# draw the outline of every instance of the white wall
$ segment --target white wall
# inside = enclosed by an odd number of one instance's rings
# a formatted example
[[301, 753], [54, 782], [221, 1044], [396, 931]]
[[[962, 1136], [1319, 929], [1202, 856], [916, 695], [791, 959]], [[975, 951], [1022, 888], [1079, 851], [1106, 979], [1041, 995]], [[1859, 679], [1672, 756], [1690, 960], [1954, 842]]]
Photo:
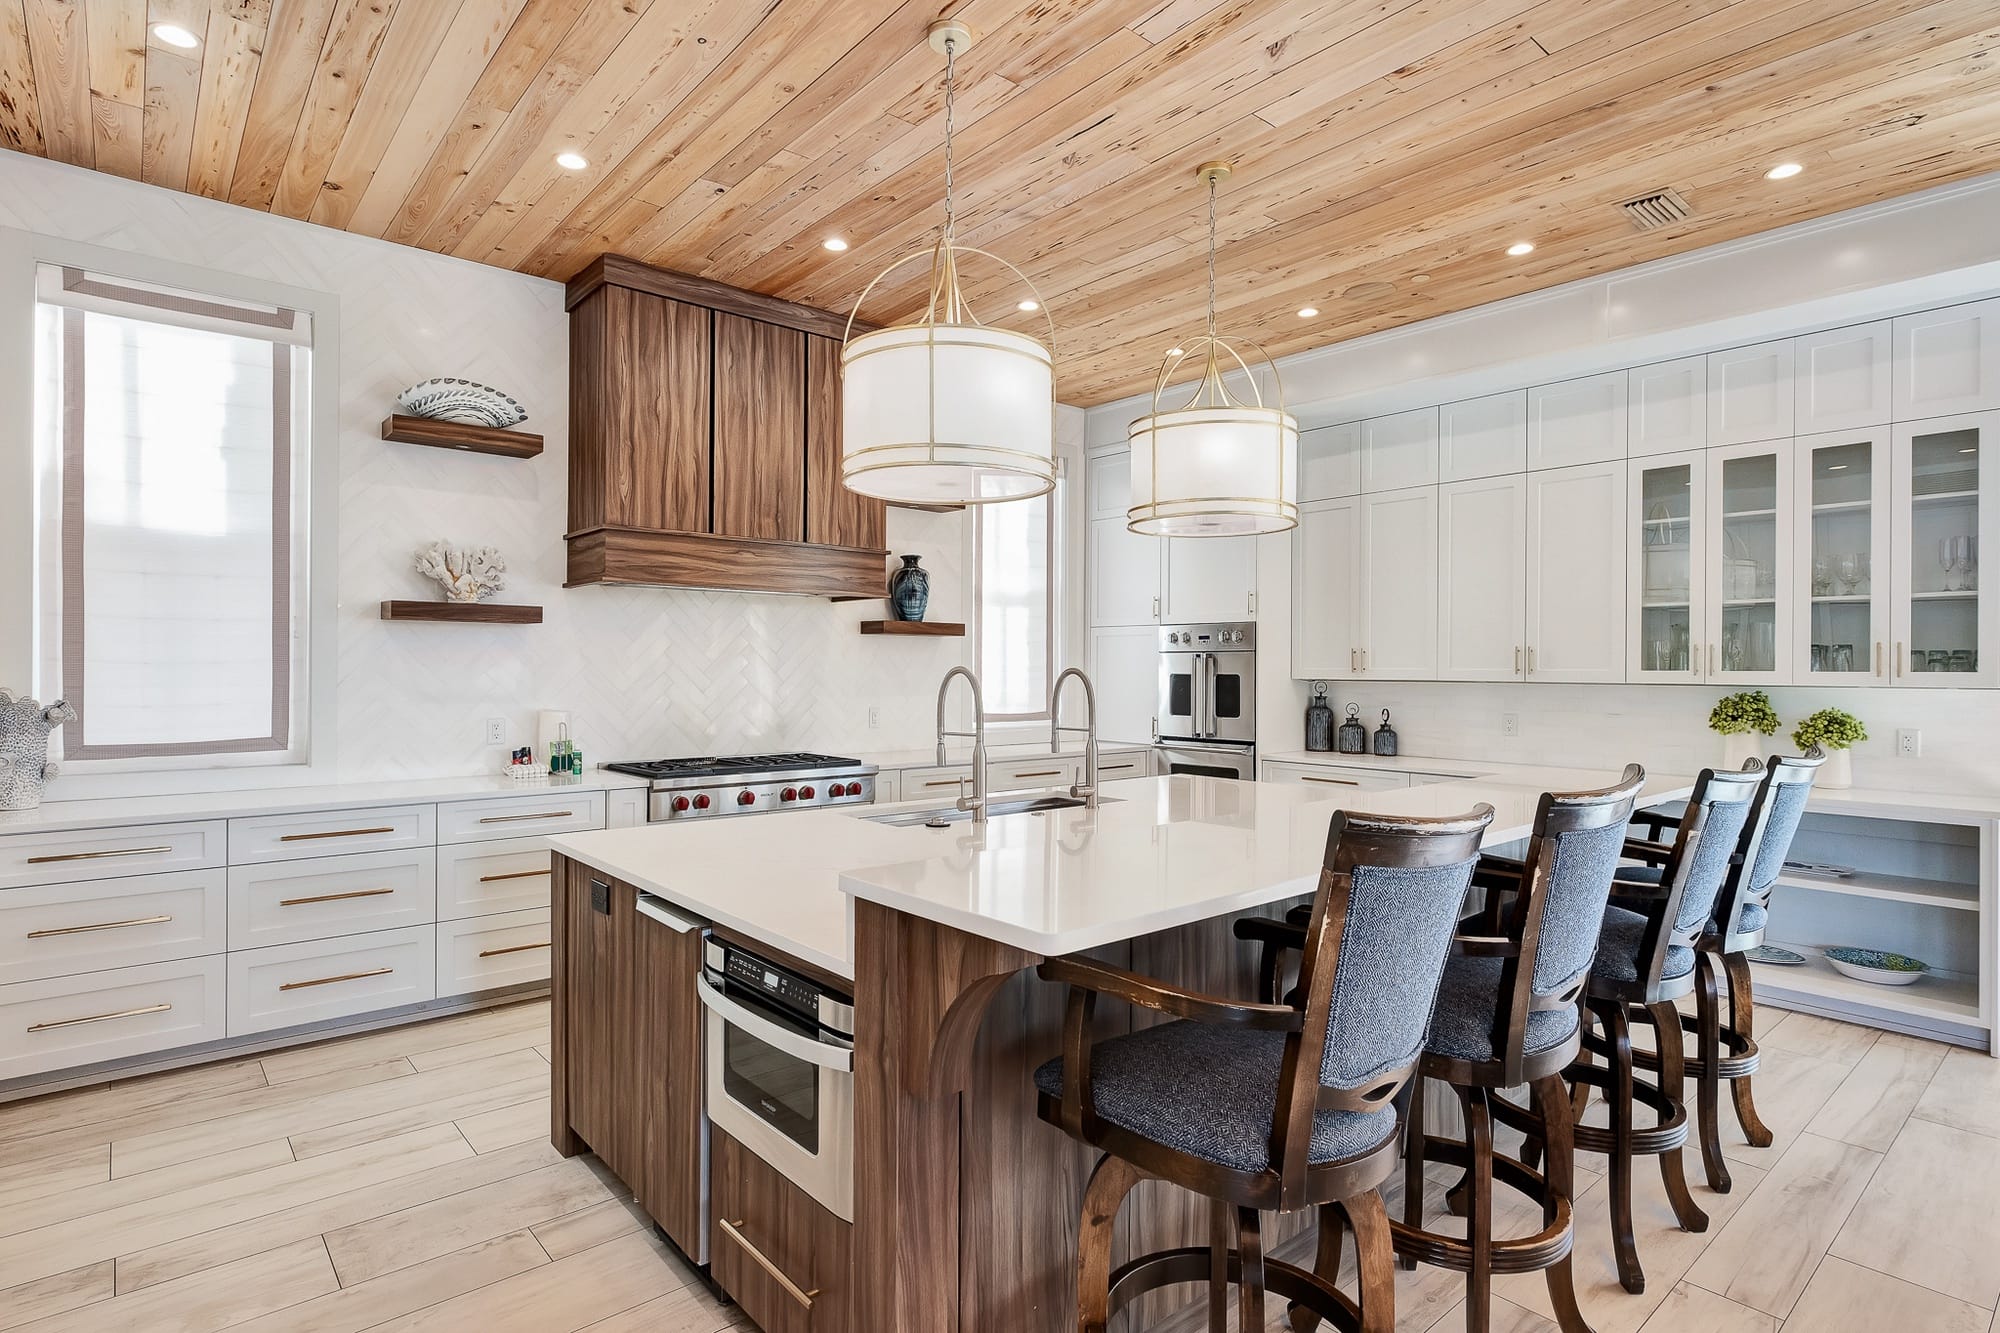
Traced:
[[[884, 614], [882, 603], [660, 589], [562, 588], [566, 507], [567, 326], [561, 285], [3, 151], [0, 155], [0, 225], [336, 295], [340, 320], [337, 438], [315, 442], [340, 453], [336, 724], [339, 775], [352, 779], [465, 774], [493, 767], [498, 758], [482, 744], [483, 718], [507, 717], [515, 743], [531, 743], [536, 709], [568, 708], [589, 761], [768, 748], [891, 749], [929, 742], [933, 691], [942, 672], [969, 651], [970, 640], [862, 638], [856, 622]], [[439, 373], [493, 384], [523, 401], [546, 452], [529, 463], [381, 442], [378, 425], [401, 387]], [[379, 601], [436, 594], [409, 566], [416, 546], [435, 537], [500, 545], [510, 562], [505, 601], [543, 604], [545, 623], [527, 628], [383, 623]], [[931, 618], [962, 621], [969, 609], [964, 516], [890, 511], [891, 550], [922, 553], [933, 572]], [[30, 433], [24, 403], [0, 408], [0, 480], [25, 479]], [[0, 639], [25, 639], [26, 624], [6, 623]], [[1064, 420], [1064, 435], [1080, 439], [1080, 414]], [[51, 797], [77, 794], [58, 779]]]

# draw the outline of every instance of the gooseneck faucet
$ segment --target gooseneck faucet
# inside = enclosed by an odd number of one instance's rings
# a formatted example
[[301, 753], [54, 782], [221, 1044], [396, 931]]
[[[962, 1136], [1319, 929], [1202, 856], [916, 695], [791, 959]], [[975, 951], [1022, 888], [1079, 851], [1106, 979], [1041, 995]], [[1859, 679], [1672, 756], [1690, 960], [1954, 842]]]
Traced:
[[[985, 718], [981, 685], [977, 675], [963, 665], [951, 668], [942, 679], [937, 698], [936, 762], [940, 768], [947, 765], [946, 737], [969, 737], [974, 741], [971, 759], [971, 792], [969, 796], [964, 791], [965, 778], [960, 780], [961, 793], [956, 802], [956, 809], [972, 813], [975, 824], [985, 824], [987, 817], [987, 787], [985, 741]], [[951, 680], [963, 676], [971, 690], [974, 730], [970, 732], [945, 730], [945, 710]]]
[[[1093, 684], [1085, 672], [1073, 666], [1064, 669], [1056, 678], [1051, 689], [1049, 704], [1051, 723], [1051, 753], [1059, 753], [1062, 733], [1082, 731], [1086, 733], [1085, 764], [1082, 781], [1071, 785], [1069, 791], [1070, 797], [1083, 799], [1089, 809], [1097, 808], [1099, 779], [1097, 718]], [[1063, 726], [1060, 721], [1060, 702], [1064, 682], [1073, 677], [1082, 684], [1086, 702], [1086, 727]]]

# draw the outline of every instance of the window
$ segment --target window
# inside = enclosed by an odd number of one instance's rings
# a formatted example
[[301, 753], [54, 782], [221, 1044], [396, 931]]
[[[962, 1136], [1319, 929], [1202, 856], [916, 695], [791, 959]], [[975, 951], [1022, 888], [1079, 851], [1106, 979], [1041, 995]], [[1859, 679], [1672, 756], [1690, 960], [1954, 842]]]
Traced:
[[1034, 499], [976, 506], [975, 535], [977, 562], [975, 627], [978, 665], [989, 719], [1031, 720], [1048, 718], [1048, 694], [1056, 648], [1055, 590], [1063, 483], [1059, 476], [1056, 491]]
[[247, 756], [238, 762], [296, 762], [304, 749], [304, 527], [311, 318], [305, 314], [44, 264], [37, 272], [37, 420], [49, 484], [40, 583], [43, 674], [78, 710], [80, 721], [57, 734], [67, 761], [139, 761], [139, 767], [185, 767], [188, 756]]

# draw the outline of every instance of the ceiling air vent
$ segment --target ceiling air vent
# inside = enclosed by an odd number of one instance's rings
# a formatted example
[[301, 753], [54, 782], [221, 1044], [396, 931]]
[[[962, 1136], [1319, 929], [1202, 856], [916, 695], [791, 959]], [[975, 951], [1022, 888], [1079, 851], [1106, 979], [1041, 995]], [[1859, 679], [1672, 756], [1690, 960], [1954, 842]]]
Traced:
[[1671, 188], [1663, 188], [1623, 202], [1619, 205], [1637, 231], [1649, 231], [1686, 220], [1691, 216], [1692, 210], [1685, 200]]

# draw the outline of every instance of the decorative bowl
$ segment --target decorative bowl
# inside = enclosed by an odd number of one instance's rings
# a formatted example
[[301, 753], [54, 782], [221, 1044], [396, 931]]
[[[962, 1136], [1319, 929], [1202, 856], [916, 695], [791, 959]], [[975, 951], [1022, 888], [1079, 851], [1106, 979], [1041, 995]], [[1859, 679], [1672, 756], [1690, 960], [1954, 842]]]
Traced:
[[527, 419], [526, 410], [513, 398], [488, 386], [464, 379], [440, 377], [427, 380], [405, 389], [397, 398], [398, 407], [408, 415], [501, 429], [514, 427]]
[[1841, 974], [1876, 985], [1905, 986], [1914, 983], [1930, 970], [1928, 964], [1905, 955], [1877, 950], [1844, 946], [1825, 949], [1825, 957]]
[[1749, 951], [1747, 956], [1749, 961], [1775, 966], [1794, 967], [1804, 965], [1807, 961], [1805, 956], [1795, 951], [1778, 946], [1766, 944]]

